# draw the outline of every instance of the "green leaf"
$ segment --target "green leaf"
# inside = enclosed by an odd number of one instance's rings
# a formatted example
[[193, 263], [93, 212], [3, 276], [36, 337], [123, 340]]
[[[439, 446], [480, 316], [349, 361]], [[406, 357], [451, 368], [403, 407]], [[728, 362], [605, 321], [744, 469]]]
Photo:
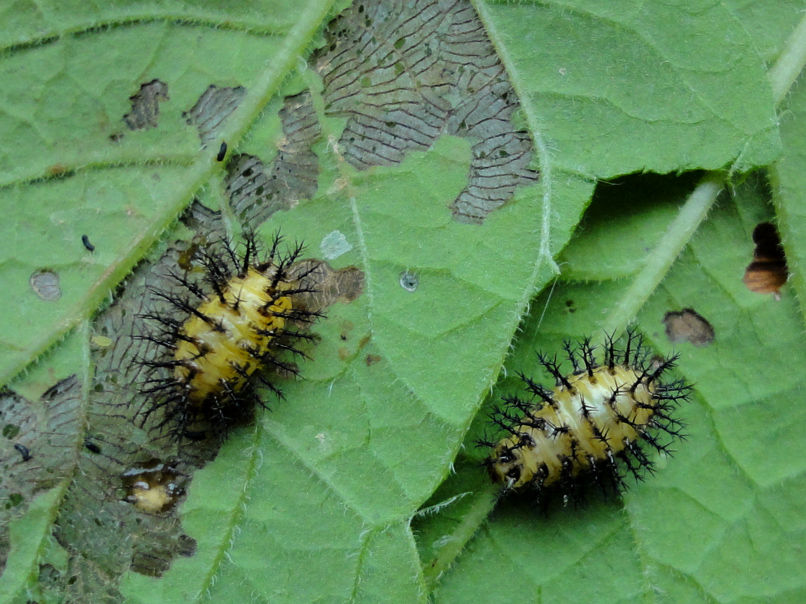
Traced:
[[10, 562], [6, 566], [4, 573], [8, 576], [0, 585], [0, 596], [5, 601], [24, 600], [30, 584], [35, 584], [39, 577], [38, 564], [41, 554], [40, 548], [47, 542], [53, 523], [53, 509], [58, 507], [59, 500], [63, 495], [65, 485], [63, 484], [41, 495], [32, 503], [25, 516], [10, 526]]
[[[80, 375], [87, 442], [67, 448], [79, 462], [58, 475], [70, 486], [35, 500], [5, 533], [7, 516], [0, 516], [0, 552], [8, 556], [0, 590], [11, 598], [184, 602], [189, 600], [338, 601], [510, 599], [614, 600], [668, 593], [670, 600], [798, 597], [803, 523], [797, 511], [804, 487], [798, 444], [802, 317], [787, 284], [779, 301], [746, 291], [740, 276], [752, 257], [752, 227], [772, 217], [763, 187], [738, 174], [776, 162], [778, 218], [798, 291], [798, 166], [797, 98], [780, 134], [774, 103], [795, 76], [769, 79], [763, 62], [776, 60], [799, 14], [785, 3], [758, 16], [752, 3], [573, 2], [421, 4], [403, 7], [387, 2], [310, 2], [197, 3], [125, 2], [98, 8], [80, 2], [1, 12], [0, 131], [9, 143], [0, 150], [0, 279], [6, 312], [0, 318], [0, 381], [32, 402], [59, 378]], [[338, 269], [358, 268], [365, 281], [359, 297], [333, 304], [313, 329], [320, 340], [299, 367], [304, 380], [280, 380], [286, 398], [230, 434], [220, 451], [190, 444], [182, 449], [135, 423], [140, 396], [132, 340], [147, 284], [201, 231], [237, 233], [243, 220], [266, 242], [277, 229]], [[680, 344], [680, 374], [697, 385], [693, 401], [682, 410], [691, 437], [656, 475], [620, 500], [543, 521], [529, 509], [502, 502], [486, 522], [496, 497], [472, 444], [484, 428], [488, 394], [500, 373], [533, 367], [533, 348], [552, 350], [560, 339], [636, 322], [658, 352], [670, 352], [660, 321], [664, 312], [689, 306], [709, 318], [718, 337], [708, 348]], [[139, 513], [126, 501], [120, 474], [152, 458], [181, 460], [188, 493], [176, 510], [162, 516]], [[737, 195], [712, 206], [725, 178], [717, 173], [617, 179], [634, 172], [678, 173], [724, 168], [736, 176]], [[196, 132], [203, 94], [222, 90], [232, 104]], [[266, 177], [259, 194], [236, 191], [247, 163]], [[590, 201], [597, 180], [604, 180], [573, 244], [560, 254]], [[223, 215], [214, 221], [193, 198]], [[222, 140], [229, 146], [224, 162], [216, 159]], [[12, 464], [13, 440], [0, 449]], [[430, 516], [416, 514], [430, 497]]]
[[479, 2], [475, 3], [506, 65], [524, 107], [530, 127], [544, 139], [558, 165], [575, 172], [605, 178], [638, 171], [668, 172], [724, 166], [730, 157], [739, 157], [734, 169], [742, 170], [767, 163], [775, 158], [779, 141], [768, 84], [752, 40], [726, 6], [707, 2], [689, 2], [673, 4], [578, 0], [546, 3]]

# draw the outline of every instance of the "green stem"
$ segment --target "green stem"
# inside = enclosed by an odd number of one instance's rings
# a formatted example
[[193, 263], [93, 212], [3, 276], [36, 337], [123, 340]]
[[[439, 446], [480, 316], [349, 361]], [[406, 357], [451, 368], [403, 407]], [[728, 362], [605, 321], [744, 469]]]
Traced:
[[471, 495], [473, 502], [465, 511], [461, 521], [456, 526], [453, 532], [444, 539], [445, 544], [440, 548], [437, 556], [423, 567], [423, 577], [430, 593], [433, 591], [441, 576], [453, 563], [462, 551], [467, 543], [474, 537], [478, 529], [485, 521], [495, 506], [500, 493], [500, 486], [490, 483]]
[[804, 15], [786, 42], [776, 62], [770, 69], [768, 74], [771, 84], [776, 105], [784, 99], [806, 64], [806, 15]]
[[677, 216], [656, 246], [647, 255], [645, 264], [611, 309], [604, 321], [603, 328], [606, 333], [619, 332], [635, 317], [670, 269], [672, 265], [708, 213], [724, 186], [725, 173], [713, 171], [705, 174], [688, 198]]

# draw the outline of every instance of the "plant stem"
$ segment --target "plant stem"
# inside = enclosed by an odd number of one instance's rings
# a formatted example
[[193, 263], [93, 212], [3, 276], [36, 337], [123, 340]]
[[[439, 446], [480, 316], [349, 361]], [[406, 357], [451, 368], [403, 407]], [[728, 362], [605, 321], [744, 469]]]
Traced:
[[806, 14], [786, 41], [783, 49], [774, 65], [769, 69], [768, 74], [771, 84], [776, 105], [783, 101], [806, 64]]
[[606, 333], [620, 332], [637, 314], [665, 276], [678, 256], [706, 216], [724, 186], [725, 173], [714, 171], [706, 173], [689, 196], [679, 213], [653, 250], [649, 252], [645, 264], [609, 312], [603, 323], [603, 328]]
[[484, 523], [495, 506], [500, 493], [500, 486], [491, 483], [475, 492], [470, 496], [474, 502], [466, 510], [461, 520], [440, 549], [438, 555], [423, 567], [423, 578], [430, 592], [432, 592], [443, 573], [449, 568], [460, 554], [469, 540], [474, 537], [479, 527]]

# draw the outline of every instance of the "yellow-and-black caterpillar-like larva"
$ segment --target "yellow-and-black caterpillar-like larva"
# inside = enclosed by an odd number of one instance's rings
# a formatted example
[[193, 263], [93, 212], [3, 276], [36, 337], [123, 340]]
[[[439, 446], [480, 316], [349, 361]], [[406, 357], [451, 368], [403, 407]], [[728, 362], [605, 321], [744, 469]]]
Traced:
[[265, 377], [264, 369], [273, 368], [296, 375], [296, 366], [282, 358], [285, 353], [302, 354], [293, 341], [313, 339], [304, 327], [321, 315], [305, 308], [300, 295], [314, 291], [305, 284], [307, 275], [292, 274], [303, 248], [301, 244], [280, 253], [281, 237], [276, 235], [267, 254], [260, 258], [254, 234], [247, 234], [242, 252], [229, 242], [196, 251], [194, 260], [204, 270], [200, 278], [193, 279], [191, 270], [184, 274], [170, 273], [175, 286], [169, 290], [149, 288], [154, 297], [168, 303], [169, 313], [151, 312], [140, 316], [148, 326], [141, 338], [157, 345], [157, 354], [139, 360], [146, 370], [139, 392], [147, 398], [143, 421], [156, 412], [162, 413], [158, 427], [168, 426], [177, 437], [202, 438], [208, 433], [222, 430], [249, 415], [256, 404], [263, 405], [254, 388], [261, 385], [282, 396], [279, 388]]
[[485, 464], [493, 480], [509, 491], [514, 490], [558, 488], [567, 498], [577, 492], [582, 481], [595, 482], [604, 490], [622, 491], [626, 485], [621, 469], [622, 465], [640, 481], [642, 470], [652, 471], [653, 463], [641, 444], [668, 454], [671, 441], [681, 437], [682, 423], [671, 415], [673, 410], [686, 399], [691, 387], [680, 381], [664, 381], [664, 376], [675, 364], [677, 357], [651, 358], [639, 334], [628, 330], [624, 349], [619, 349], [612, 337], [607, 338], [601, 362], [597, 361], [590, 339], [584, 339], [576, 347], [567, 342], [564, 347], [574, 371], [566, 375], [562, 372], [555, 358], [539, 355], [540, 362], [556, 380], [555, 388], [550, 389], [521, 374], [526, 394], [504, 397], [504, 405], [493, 412], [490, 419], [507, 434], [498, 442], [485, 440], [478, 443], [493, 449]]

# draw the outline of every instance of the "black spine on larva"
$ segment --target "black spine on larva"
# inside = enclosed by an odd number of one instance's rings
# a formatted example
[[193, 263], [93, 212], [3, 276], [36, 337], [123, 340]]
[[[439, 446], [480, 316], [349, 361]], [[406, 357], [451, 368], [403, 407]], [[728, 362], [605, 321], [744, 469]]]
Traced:
[[586, 371], [591, 378], [594, 371], [598, 366], [595, 359], [594, 352], [594, 348], [590, 342], [590, 338], [585, 338], [582, 342], [580, 348]]
[[563, 340], [563, 348], [568, 358], [572, 365], [574, 374], [580, 373], [580, 367], [576, 355], [576, 351], [572, 342], [568, 340]]
[[[553, 398], [553, 394], [552, 390], [546, 388], [533, 380], [522, 373], [518, 373], [519, 376], [526, 386], [527, 390], [539, 398], [544, 403], [556, 409], [557, 405], [557, 401]], [[514, 405], [524, 412], [526, 412], [534, 407], [533, 405], [516, 397], [510, 397], [506, 399], [509, 404]]]
[[541, 353], [538, 353], [538, 358], [540, 362], [555, 379], [556, 385], [563, 385], [570, 390], [572, 387], [565, 375], [561, 372], [555, 356], [550, 359]]
[[[254, 233], [247, 233], [241, 254], [227, 239], [196, 248], [191, 261], [182, 274], [169, 272], [166, 286], [148, 288], [153, 300], [168, 308], [168, 312], [150, 312], [140, 315], [144, 328], [135, 338], [155, 345], [151, 354], [137, 358], [145, 370], [139, 387], [144, 399], [140, 414], [142, 426], [158, 411], [160, 419], [149, 427], [160, 429], [168, 427], [175, 437], [197, 439], [209, 433], [225, 433], [228, 425], [249, 417], [255, 405], [266, 406], [256, 391], [256, 386], [263, 386], [282, 399], [281, 389], [264, 375], [262, 369], [270, 368], [290, 376], [299, 372], [295, 364], [278, 356], [284, 354], [305, 355], [293, 342], [313, 340], [313, 335], [294, 327], [312, 323], [323, 314], [305, 309], [295, 296], [302, 292], [316, 292], [303, 276], [289, 277], [289, 271], [302, 254], [303, 244], [296, 244], [287, 251], [280, 252], [282, 237], [276, 233], [266, 254], [261, 254]], [[219, 381], [220, 391], [200, 404], [190, 402], [188, 386], [196, 371], [191, 362], [208, 354], [205, 342], [182, 332], [190, 316], [197, 317], [216, 331], [226, 333], [222, 319], [200, 312], [201, 304], [216, 299], [238, 313], [242, 295], [230, 290], [230, 281], [236, 277], [245, 278], [251, 268], [270, 277], [265, 308], [269, 310], [278, 296], [292, 298], [292, 309], [277, 315], [287, 321], [282, 329], [253, 329], [258, 336], [270, 336], [269, 351], [263, 355], [257, 346], [245, 345], [242, 349], [248, 353], [248, 361], [230, 363], [231, 370], [238, 380], [237, 388], [223, 379]], [[174, 358], [179, 341], [191, 344], [200, 352], [190, 357]], [[179, 366], [187, 371], [183, 380], [176, 376]], [[194, 266], [203, 268], [203, 275], [196, 276]]]
[[[653, 461], [647, 453], [645, 446], [667, 454], [674, 439], [683, 438], [681, 422], [673, 417], [675, 407], [687, 398], [691, 388], [682, 381], [664, 381], [664, 377], [675, 365], [678, 357], [653, 358], [641, 335], [630, 328], [621, 340], [606, 335], [599, 362], [589, 337], [574, 345], [564, 341], [563, 348], [573, 371], [564, 374], [556, 358], [539, 353], [538, 359], [555, 381], [556, 387], [550, 390], [526, 375], [519, 374], [528, 397], [512, 395], [503, 398], [504, 405], [495, 409], [490, 418], [503, 434], [501, 440], [486, 438], [478, 444], [494, 450], [485, 463], [493, 479], [504, 483], [505, 488], [519, 489], [528, 485], [542, 493], [544, 488], [561, 492], [565, 499], [577, 499], [581, 484], [594, 483], [604, 492], [625, 490], [624, 473], [630, 474], [639, 482], [654, 471]], [[577, 421], [567, 424], [559, 418], [570, 412], [578, 413]], [[603, 423], [603, 409], [610, 418], [609, 423]], [[596, 446], [583, 442], [587, 437]], [[626, 400], [632, 407], [623, 406]]]

